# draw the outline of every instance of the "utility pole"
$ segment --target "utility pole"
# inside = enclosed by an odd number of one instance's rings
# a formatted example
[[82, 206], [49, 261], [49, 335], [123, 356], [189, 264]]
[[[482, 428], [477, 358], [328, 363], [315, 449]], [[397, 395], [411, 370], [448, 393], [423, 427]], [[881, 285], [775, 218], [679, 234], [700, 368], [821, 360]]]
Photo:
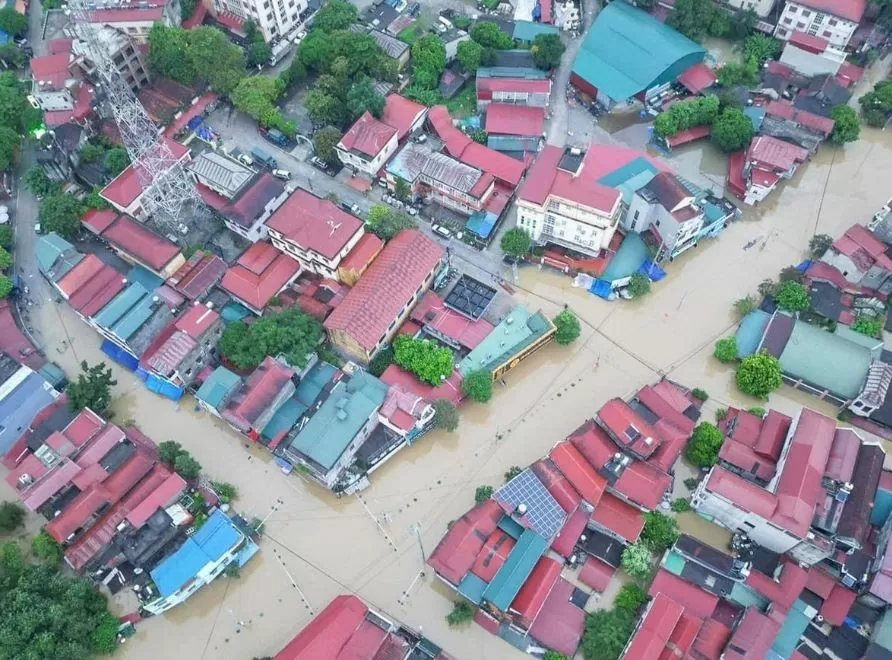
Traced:
[[374, 522], [394, 551], [398, 553], [398, 548], [378, 519], [369, 508], [361, 495], [357, 494], [356, 497], [362, 506]]
[[299, 587], [291, 574], [288, 570], [284, 560], [276, 548], [273, 548], [272, 551], [279, 564], [285, 573], [293, 587], [298, 593], [306, 609], [310, 612], [311, 616], [315, 616], [315, 612], [302, 591]]
[[422, 528], [420, 522], [417, 522], [410, 526], [410, 530], [414, 532], [416, 536], [421, 554], [422, 560], [422, 565], [426, 565], [426, 556], [423, 544], [421, 533]]
[[264, 525], [274, 512], [278, 511], [279, 507], [283, 504], [282, 498], [277, 498], [276, 502], [270, 506], [270, 510], [266, 516], [258, 523], [254, 530], [255, 532], [259, 532], [259, 531]]

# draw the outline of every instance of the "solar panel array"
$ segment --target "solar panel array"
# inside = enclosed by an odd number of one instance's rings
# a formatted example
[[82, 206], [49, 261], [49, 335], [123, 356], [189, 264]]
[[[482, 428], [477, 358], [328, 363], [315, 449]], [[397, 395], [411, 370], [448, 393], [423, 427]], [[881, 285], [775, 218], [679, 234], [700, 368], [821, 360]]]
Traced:
[[527, 510], [522, 519], [531, 529], [550, 541], [560, 531], [566, 520], [566, 514], [554, 498], [531, 470], [527, 468], [516, 477], [495, 492], [494, 497], [499, 503], [507, 506], [514, 510], [521, 504], [526, 505]]
[[474, 320], [481, 318], [497, 293], [495, 289], [467, 275], [462, 275], [444, 301], [446, 306]]

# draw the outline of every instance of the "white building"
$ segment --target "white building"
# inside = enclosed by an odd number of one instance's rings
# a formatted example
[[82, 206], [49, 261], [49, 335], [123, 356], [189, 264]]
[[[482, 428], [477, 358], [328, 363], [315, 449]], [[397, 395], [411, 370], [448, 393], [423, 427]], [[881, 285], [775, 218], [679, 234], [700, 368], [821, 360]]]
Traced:
[[674, 257], [695, 245], [698, 233], [703, 226], [704, 216], [702, 209], [694, 204], [694, 198], [673, 173], [663, 172], [658, 174], [648, 183], [633, 194], [622, 224], [624, 228], [630, 231], [642, 232], [649, 229], [660, 241], [660, 253]]
[[338, 156], [342, 163], [371, 177], [375, 177], [381, 168], [395, 152], [398, 146], [398, 130], [376, 119], [367, 111], [358, 119], [344, 135], [336, 146]]
[[527, 231], [536, 244], [552, 243], [595, 257], [608, 247], [618, 226], [622, 210], [622, 196], [619, 191], [599, 183], [592, 177], [586, 177], [587, 160], [594, 157], [595, 151], [584, 154], [577, 149], [566, 150], [549, 144], [541, 153], [527, 175], [525, 183], [518, 193], [517, 204], [518, 226]]
[[774, 33], [776, 37], [785, 41], [790, 39], [794, 32], [803, 32], [814, 37], [825, 39], [835, 48], [843, 49], [847, 46], [863, 16], [867, 3], [863, 0], [799, 0], [786, 2]]
[[726, 0], [728, 6], [738, 10], [752, 10], [761, 18], [765, 18], [769, 15], [775, 4], [775, 0]]
[[789, 66], [802, 75], [809, 77], [827, 74], [836, 76], [846, 59], [846, 53], [841, 49], [832, 47], [826, 39], [812, 36], [799, 32], [795, 32], [786, 43], [780, 57], [780, 62]]
[[94, 26], [108, 26], [129, 37], [137, 43], [145, 44], [148, 40], [148, 35], [154, 23], [161, 23], [167, 26], [178, 26], [181, 22], [181, 12], [179, 0], [124, 0], [119, 3], [96, 3], [90, 6], [96, 7], [88, 14]]
[[214, 0], [213, 9], [218, 21], [225, 26], [241, 33], [244, 22], [250, 20], [254, 21], [267, 42], [276, 42], [284, 39], [293, 40], [310, 15], [307, 0]]

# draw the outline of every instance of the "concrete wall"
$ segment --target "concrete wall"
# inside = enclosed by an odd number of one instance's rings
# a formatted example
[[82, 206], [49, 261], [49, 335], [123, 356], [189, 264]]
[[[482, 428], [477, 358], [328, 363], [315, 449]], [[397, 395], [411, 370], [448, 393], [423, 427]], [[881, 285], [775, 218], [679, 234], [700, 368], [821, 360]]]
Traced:
[[844, 19], [831, 13], [823, 13], [795, 2], [787, 2], [782, 12], [775, 31], [775, 37], [787, 41], [795, 30], [825, 39], [834, 47], [840, 49], [845, 48], [856, 30], [858, 24]]
[[519, 199], [517, 204], [518, 226], [528, 231], [535, 242], [544, 244], [551, 237], [561, 244], [587, 254], [595, 256], [608, 247], [618, 225], [621, 208], [619, 201], [611, 214], [605, 214], [595, 210], [556, 201], [549, 197], [545, 206], [538, 206]]
[[835, 49], [827, 49], [824, 53], [818, 54], [801, 49], [792, 44], [787, 43], [780, 57], [780, 62], [786, 64], [802, 74], [809, 77], [826, 74], [835, 75], [845, 60], [845, 52]]

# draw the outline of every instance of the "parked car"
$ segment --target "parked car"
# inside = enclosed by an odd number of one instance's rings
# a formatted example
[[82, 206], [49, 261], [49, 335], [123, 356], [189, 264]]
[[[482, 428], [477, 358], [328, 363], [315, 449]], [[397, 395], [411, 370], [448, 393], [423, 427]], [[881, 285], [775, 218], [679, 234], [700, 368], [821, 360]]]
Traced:
[[261, 149], [256, 147], [251, 149], [251, 156], [257, 163], [270, 170], [278, 169], [278, 163], [273, 157]]
[[447, 228], [441, 225], [437, 224], [432, 224], [432, 231], [444, 238], [449, 239], [452, 237], [452, 232]]
[[241, 153], [236, 156], [236, 158], [239, 162], [248, 167], [251, 167], [255, 164], [252, 158], [246, 154]]
[[411, 17], [416, 17], [420, 11], [420, 4], [417, 2], [412, 2], [408, 7], [407, 12]]
[[271, 174], [275, 177], [285, 181], [290, 180], [292, 174], [288, 171], [283, 169], [273, 169]]
[[333, 177], [337, 175], [341, 168], [330, 165], [318, 157], [314, 156], [309, 160], [312, 166], [322, 171], [329, 176]]
[[411, 216], [417, 216], [419, 212], [417, 208], [412, 206], [407, 206], [406, 209], [407, 213]]

